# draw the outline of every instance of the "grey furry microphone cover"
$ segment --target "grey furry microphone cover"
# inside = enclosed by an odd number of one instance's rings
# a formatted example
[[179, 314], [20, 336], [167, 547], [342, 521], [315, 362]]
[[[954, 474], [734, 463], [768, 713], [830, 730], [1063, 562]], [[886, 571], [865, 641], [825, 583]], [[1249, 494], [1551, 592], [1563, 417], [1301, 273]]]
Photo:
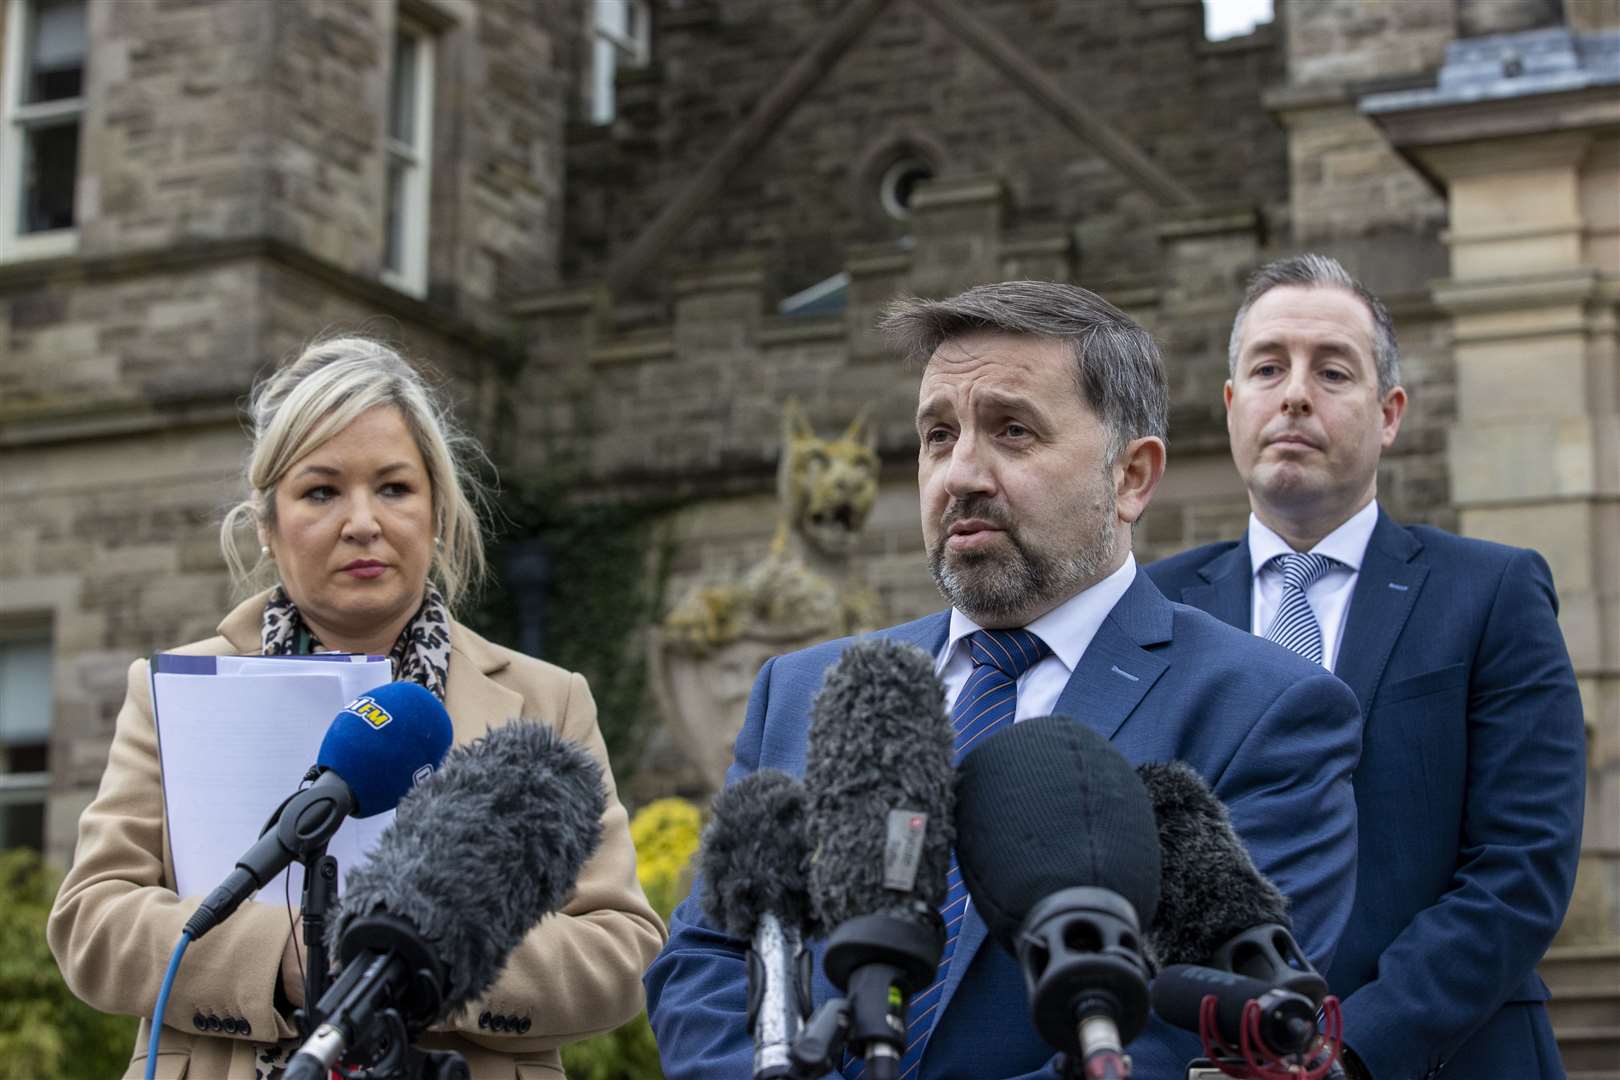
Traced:
[[442, 1015], [448, 1015], [492, 986], [508, 956], [543, 916], [559, 909], [572, 896], [579, 873], [600, 842], [606, 795], [600, 764], [547, 726], [515, 719], [476, 740], [452, 748], [439, 770], [414, 788], [400, 801], [393, 824], [383, 833], [370, 861], [346, 876], [344, 895], [326, 936], [332, 950], [353, 918], [383, 911], [407, 921], [431, 942], [450, 974]]
[[808, 870], [810, 855], [805, 829], [806, 793], [798, 780], [775, 769], [757, 771], [726, 788], [714, 798], [712, 819], [703, 834], [699, 859], [703, 882], [702, 904], [707, 917], [734, 937], [746, 939], [752, 936], [763, 913], [775, 914], [785, 925], [815, 934], [808, 896]]
[[1160, 965], [1209, 963], [1217, 949], [1236, 934], [1264, 924], [1290, 925], [1286, 897], [1258, 870], [1232, 826], [1227, 809], [1193, 768], [1181, 762], [1138, 766], [1138, 771], [1152, 800], [1162, 854], [1161, 900], [1148, 935], [1155, 959]]
[[945, 710], [943, 687], [934, 671], [934, 657], [913, 645], [869, 637], [851, 644], [829, 671], [812, 709], [804, 783], [810, 802], [810, 841], [815, 854], [810, 870], [811, 892], [821, 924], [831, 927], [855, 917], [895, 907], [902, 898], [884, 885], [888, 813], [899, 808], [928, 815], [912, 891], [907, 897], [936, 908], [944, 899], [951, 850], [955, 840], [954, 805], [953, 728]]

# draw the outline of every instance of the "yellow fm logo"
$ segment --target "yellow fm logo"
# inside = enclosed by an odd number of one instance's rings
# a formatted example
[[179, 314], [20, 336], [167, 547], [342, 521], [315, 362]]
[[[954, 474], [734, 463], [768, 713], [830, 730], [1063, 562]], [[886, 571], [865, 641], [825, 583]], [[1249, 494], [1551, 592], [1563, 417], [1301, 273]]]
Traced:
[[394, 718], [370, 696], [363, 696], [358, 698], [349, 706], [347, 711], [352, 712], [374, 729], [379, 729], [388, 724]]

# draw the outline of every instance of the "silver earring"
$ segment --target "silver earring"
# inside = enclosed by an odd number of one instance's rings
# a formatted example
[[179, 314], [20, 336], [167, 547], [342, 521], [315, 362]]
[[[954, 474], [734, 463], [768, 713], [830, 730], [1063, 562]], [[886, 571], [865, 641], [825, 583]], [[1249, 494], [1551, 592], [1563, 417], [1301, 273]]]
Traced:
[[261, 558], [268, 558], [270, 555], [270, 550], [268, 545], [261, 545], [260, 550], [260, 554]]
[[435, 536], [434, 541], [435, 546], [442, 548], [443, 544], [442, 536]]

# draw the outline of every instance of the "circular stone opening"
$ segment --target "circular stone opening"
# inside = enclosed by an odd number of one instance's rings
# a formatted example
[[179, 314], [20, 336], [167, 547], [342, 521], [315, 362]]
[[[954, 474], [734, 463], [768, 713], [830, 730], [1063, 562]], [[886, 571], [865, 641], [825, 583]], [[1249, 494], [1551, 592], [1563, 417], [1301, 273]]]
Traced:
[[909, 217], [912, 198], [918, 185], [934, 177], [934, 169], [928, 162], [916, 157], [905, 157], [895, 162], [884, 172], [879, 185], [879, 199], [884, 210], [890, 217], [901, 220]]

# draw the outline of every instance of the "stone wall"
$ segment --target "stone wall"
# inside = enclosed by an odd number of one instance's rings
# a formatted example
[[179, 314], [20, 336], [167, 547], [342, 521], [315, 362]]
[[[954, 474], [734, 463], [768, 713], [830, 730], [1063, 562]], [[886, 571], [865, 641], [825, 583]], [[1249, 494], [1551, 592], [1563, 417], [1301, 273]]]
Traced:
[[[877, 196], [881, 174], [902, 153], [929, 159], [941, 180], [993, 174], [1005, 185], [1004, 218], [1009, 233], [1057, 228], [1076, 237], [1082, 281], [1109, 285], [1156, 274], [1158, 252], [1147, 236], [1161, 203], [1070, 125], [1070, 109], [1102, 121], [1136, 144], [1147, 158], [1203, 200], [1262, 202], [1282, 193], [1284, 153], [1280, 130], [1257, 106], [1260, 89], [1281, 76], [1281, 52], [1268, 34], [1215, 48], [1202, 41], [1200, 4], [1178, 0], [1129, 0], [1105, 4], [1034, 4], [1013, 0], [967, 5], [900, 1], [838, 5], [742, 0], [657, 7], [655, 66], [620, 83], [621, 118], [609, 129], [575, 129], [571, 143], [564, 268], [574, 280], [626, 273], [621, 292], [667, 301], [678, 270], [747, 252], [764, 266], [769, 304], [842, 269], [853, 247], [896, 242], [911, 228], [884, 215]], [[671, 217], [669, 246], [642, 259], [633, 248], [704, 170], [718, 169], [713, 196]], [[856, 8], [871, 12], [847, 42], [823, 56], [815, 51]], [[825, 67], [783, 104], [795, 61], [813, 53]], [[1011, 45], [1018, 78], [1047, 80], [1047, 99], [993, 60], [995, 41]], [[745, 152], [727, 153], [772, 106], [781, 116]]]
[[[563, 170], [562, 134], [585, 3], [547, 4], [547, 19], [521, 0], [280, 0], [276, 3], [212, 3], [205, 0], [92, 0], [79, 186], [79, 252], [70, 256], [0, 265], [0, 624], [51, 627], [55, 691], [48, 853], [63, 863], [71, 856], [76, 818], [95, 790], [132, 658], [211, 634], [232, 596], [215, 538], [220, 515], [237, 496], [246, 447], [238, 409], [253, 380], [320, 334], [358, 330], [391, 340], [435, 370], [463, 425], [488, 444], [496, 443], [501, 378], [515, 356], [506, 298], [550, 284], [555, 277]], [[393, 27], [400, 9], [436, 35], [437, 59], [429, 296], [419, 301], [381, 283], [384, 101]]]

